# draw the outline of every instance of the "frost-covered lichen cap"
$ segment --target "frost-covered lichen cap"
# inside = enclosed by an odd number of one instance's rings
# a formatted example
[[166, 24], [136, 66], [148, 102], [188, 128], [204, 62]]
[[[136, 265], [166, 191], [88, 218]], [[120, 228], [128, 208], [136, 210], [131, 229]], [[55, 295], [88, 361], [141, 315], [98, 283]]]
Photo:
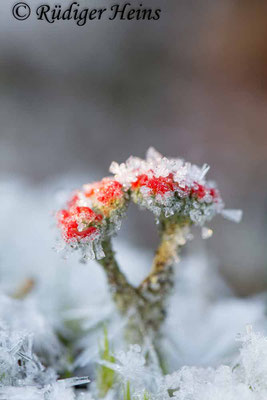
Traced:
[[127, 204], [127, 194], [123, 191], [123, 187], [121, 183], [112, 178], [108, 177], [102, 179], [102, 181], [84, 185], [82, 191], [79, 196], [79, 202], [86, 205], [90, 206], [94, 209], [101, 213], [104, 217], [116, 222], [118, 215], [125, 211]]
[[155, 214], [157, 218], [184, 217], [194, 224], [203, 226], [205, 222], [210, 220], [217, 214], [222, 214], [227, 218], [235, 221], [239, 221], [242, 214], [240, 210], [225, 210], [223, 201], [217, 188], [214, 182], [206, 181], [206, 175], [210, 167], [205, 163], [202, 168], [178, 158], [168, 158], [164, 157], [153, 148], [149, 148], [147, 155], [145, 160], [137, 157], [130, 157], [125, 163], [119, 164], [115, 162], [111, 163], [110, 171], [115, 174], [115, 179], [122, 184], [125, 189], [130, 191], [133, 201], [142, 207], [150, 210]]
[[66, 209], [60, 210], [57, 214], [58, 227], [60, 228], [64, 242], [70, 249], [81, 249], [84, 258], [95, 258], [99, 259], [104, 257], [104, 255], [101, 244], [107, 237], [113, 235], [120, 227], [122, 217], [124, 216], [128, 201], [128, 194], [124, 192], [121, 184], [112, 178], [103, 178], [102, 181], [84, 185], [82, 189], [75, 192], [68, 203]]

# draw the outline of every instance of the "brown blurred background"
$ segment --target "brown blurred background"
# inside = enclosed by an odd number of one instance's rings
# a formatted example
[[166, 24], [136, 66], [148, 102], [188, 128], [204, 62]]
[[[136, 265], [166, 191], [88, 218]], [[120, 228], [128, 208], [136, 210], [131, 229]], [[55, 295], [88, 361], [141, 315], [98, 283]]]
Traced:
[[[88, 176], [88, 180], [106, 175], [111, 160], [123, 161], [131, 154], [142, 156], [151, 144], [166, 155], [179, 156], [200, 164], [206, 162], [211, 165], [209, 177], [217, 180], [227, 206], [245, 210], [242, 224], [236, 225], [218, 218], [212, 225], [216, 231], [214, 237], [207, 242], [199, 241], [189, 246], [198, 250], [203, 246], [219, 260], [221, 271], [234, 289], [242, 295], [266, 289], [266, 256], [267, 188], [266, 183], [267, 149], [267, 2], [260, 0], [143, 0], [143, 5], [162, 9], [160, 21], [92, 21], [78, 28], [73, 21], [50, 24], [37, 20], [32, 16], [26, 21], [16, 21], [10, 14], [14, 1], [7, 0], [0, 5], [0, 113], [1, 119], [0, 164], [2, 176], [22, 176], [36, 186], [62, 175]], [[140, 215], [133, 208], [123, 230], [134, 244], [140, 246], [154, 246], [157, 239], [151, 216], [145, 213]], [[109, 6], [115, 2], [102, 0], [94, 1], [80, 1], [83, 6]], [[34, 9], [39, 3], [32, 0], [27, 3]], [[138, 6], [141, 2], [131, 1], [133, 6]]]

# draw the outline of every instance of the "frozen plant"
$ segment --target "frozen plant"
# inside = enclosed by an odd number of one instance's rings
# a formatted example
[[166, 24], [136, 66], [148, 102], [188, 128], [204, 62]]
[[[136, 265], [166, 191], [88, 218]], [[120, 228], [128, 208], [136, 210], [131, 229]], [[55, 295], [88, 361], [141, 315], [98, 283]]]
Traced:
[[[69, 367], [66, 358], [66, 352], [63, 346], [60, 342], [51, 324], [41, 312], [37, 308], [36, 304], [30, 299], [17, 299], [11, 298], [1, 293], [0, 290], [0, 320], [2, 325], [6, 327], [11, 331], [22, 332], [30, 332], [35, 338], [33, 345], [34, 345], [33, 352], [36, 353], [43, 363], [47, 365], [52, 365], [58, 372], [63, 371]], [[16, 295], [20, 292], [16, 291]], [[18, 290], [22, 293], [20, 289]]]
[[17, 399], [32, 400], [56, 400], [65, 399], [74, 400], [74, 393], [70, 388], [77, 385], [88, 383], [90, 379], [83, 377], [57, 380], [57, 374], [53, 368], [47, 368], [41, 363], [39, 359], [33, 351], [33, 335], [26, 332], [11, 330], [1, 326], [0, 331], [0, 399], [17, 400]]
[[216, 368], [211, 367], [205, 368], [190, 366], [185, 366], [178, 370], [168, 375], [163, 375], [160, 371], [156, 372], [144, 359], [141, 348], [137, 346], [130, 347], [129, 351], [113, 355], [116, 360], [112, 363], [101, 361], [101, 363], [106, 365], [115, 372], [119, 384], [110, 398], [113, 400], [117, 399], [138, 400], [167, 400], [171, 398], [176, 400], [265, 400], [267, 396], [267, 338], [258, 333], [255, 333], [248, 327], [247, 334], [241, 337], [242, 345], [237, 361], [231, 365], [221, 365]]
[[[202, 229], [202, 237], [207, 238], [212, 235], [212, 230], [205, 226], [216, 214], [221, 214], [230, 219], [239, 221], [241, 217], [241, 211], [225, 210], [223, 201], [215, 184], [205, 179], [209, 168], [205, 163], [202, 168], [179, 159], [166, 158], [150, 147], [145, 160], [135, 157], [130, 157], [124, 164], [112, 163], [110, 169], [114, 176], [95, 183], [84, 185], [82, 189], [75, 192], [64, 210], [59, 211], [57, 215], [58, 225], [61, 230], [63, 239], [68, 249], [75, 250], [81, 250], [83, 259], [96, 258], [103, 268], [106, 274], [114, 300], [120, 312], [129, 317], [126, 333], [131, 343], [143, 343], [145, 337], [150, 337], [155, 344], [163, 321], [166, 315], [166, 299], [173, 286], [173, 265], [177, 259], [180, 250], [191, 236], [189, 228], [193, 225], [199, 225]], [[121, 271], [112, 248], [111, 239], [118, 231], [130, 200], [136, 203], [140, 208], [152, 211], [159, 227], [160, 243], [154, 258], [151, 271], [147, 277], [137, 288], [131, 285]]]
[[247, 326], [247, 331], [246, 335], [238, 337], [238, 340], [242, 342], [242, 346], [240, 350], [240, 355], [238, 364], [236, 365], [236, 369], [238, 373], [242, 374], [244, 382], [254, 391], [258, 392], [264, 389], [267, 393], [267, 338], [260, 334], [253, 331], [251, 326]]

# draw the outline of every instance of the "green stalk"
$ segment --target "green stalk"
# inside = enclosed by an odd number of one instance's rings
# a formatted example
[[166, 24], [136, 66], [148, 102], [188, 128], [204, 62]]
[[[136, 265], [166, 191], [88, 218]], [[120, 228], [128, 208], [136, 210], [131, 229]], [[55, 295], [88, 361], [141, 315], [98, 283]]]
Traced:
[[105, 271], [110, 289], [115, 303], [120, 313], [126, 315], [132, 310], [125, 332], [126, 339], [131, 343], [142, 343], [144, 335], [150, 335], [154, 343], [160, 332], [160, 328], [166, 316], [166, 302], [174, 284], [174, 278], [173, 265], [177, 258], [177, 254], [185, 243], [190, 224], [188, 220], [173, 218], [165, 219], [161, 221], [161, 241], [154, 258], [151, 271], [147, 278], [136, 288], [131, 285], [121, 271], [115, 258], [110, 240], [106, 240], [103, 244], [103, 249], [105, 253], [105, 257], [98, 261]]
[[138, 289], [138, 293], [147, 300], [145, 304], [143, 312], [144, 314], [145, 325], [157, 333], [166, 315], [166, 302], [174, 284], [174, 276], [173, 265], [178, 259], [178, 254], [186, 242], [186, 238], [189, 230], [189, 224], [187, 220], [174, 220], [165, 218], [161, 224], [161, 240], [153, 261], [151, 272], [148, 276], [140, 285]]
[[120, 269], [118, 264], [115, 258], [115, 254], [112, 248], [110, 239], [107, 239], [102, 243], [104, 252], [105, 252], [105, 257], [97, 261], [103, 268], [106, 274], [111, 293], [114, 301], [119, 311], [123, 314], [127, 313], [131, 308], [137, 305], [139, 298], [135, 288], [130, 284], [125, 276]]

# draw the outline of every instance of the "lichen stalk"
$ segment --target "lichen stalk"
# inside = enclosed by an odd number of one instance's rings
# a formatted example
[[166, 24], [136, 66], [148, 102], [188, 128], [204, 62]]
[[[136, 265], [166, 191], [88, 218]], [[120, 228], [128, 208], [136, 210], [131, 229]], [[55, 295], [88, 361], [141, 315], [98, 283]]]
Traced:
[[112, 295], [114, 301], [120, 313], [124, 315], [130, 314], [128, 323], [125, 331], [125, 335], [128, 340], [141, 343], [144, 336], [149, 335], [155, 338], [158, 336], [162, 323], [166, 315], [166, 303], [169, 295], [174, 284], [174, 278], [173, 265], [178, 259], [178, 253], [182, 246], [185, 244], [189, 228], [189, 223], [185, 220], [174, 220], [165, 218], [161, 223], [161, 241], [154, 258], [151, 271], [147, 278], [136, 288], [130, 284], [125, 276], [122, 272], [115, 258], [115, 254], [112, 248], [111, 240], [107, 240], [103, 242], [103, 249], [105, 253], [105, 257], [98, 261], [104, 269]]
[[176, 261], [178, 261], [178, 255], [181, 248], [185, 245], [190, 227], [189, 221], [185, 220], [174, 221], [170, 218], [169, 220], [165, 218], [161, 223], [161, 240], [153, 261], [151, 272], [148, 276], [140, 285], [137, 292], [146, 300], [143, 312], [143, 318], [147, 327], [150, 327], [150, 330], [157, 332], [165, 318], [166, 314], [166, 303], [174, 284], [174, 275], [173, 266]]
[[138, 295], [135, 288], [129, 283], [127, 279], [123, 273], [120, 269], [118, 264], [115, 258], [115, 253], [112, 247], [111, 241], [112, 240], [108, 239], [103, 242], [103, 249], [105, 253], [105, 257], [97, 261], [103, 268], [105, 272], [111, 293], [114, 301], [120, 313], [125, 314], [133, 307], [135, 307], [139, 299]]

